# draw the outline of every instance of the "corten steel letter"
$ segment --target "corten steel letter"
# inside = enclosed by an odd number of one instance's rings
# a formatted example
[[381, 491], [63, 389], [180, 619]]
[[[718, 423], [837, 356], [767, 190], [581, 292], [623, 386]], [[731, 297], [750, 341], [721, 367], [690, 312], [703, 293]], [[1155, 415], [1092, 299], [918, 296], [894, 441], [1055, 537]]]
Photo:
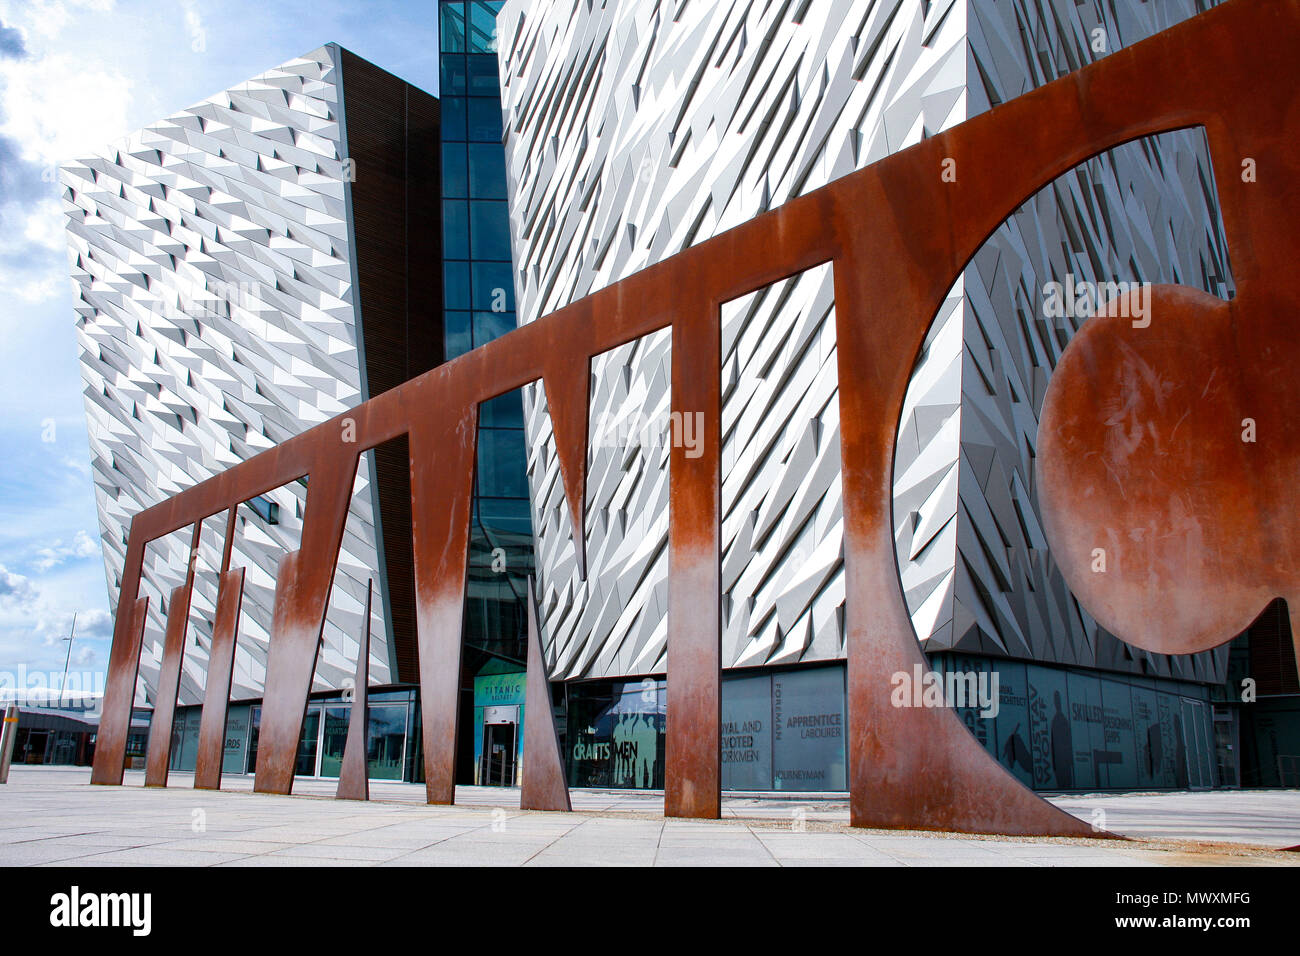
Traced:
[[194, 785], [196, 789], [220, 789], [228, 708], [243, 591], [245, 567], [224, 572], [220, 579], [200, 730]]
[[528, 639], [524, 726], [524, 740], [520, 808], [526, 810], [568, 811], [572, 809], [552, 706], [551, 695], [541, 643], [533, 581], [530, 576], [528, 583]]
[[227, 715], [241, 608], [245, 568], [229, 569], [236, 524], [237, 507], [231, 507], [228, 513], [220, 577], [199, 735], [194, 784], [195, 789], [220, 789]]
[[[1134, 498], [1137, 520], [1242, 520], [1244, 545], [1226, 544], [1207, 527], [1205, 546], [1224, 550], [1198, 567], [1181, 555], [1153, 550], [1157, 585], [1185, 572], [1199, 584], [1206, 622], [1195, 638], [1144, 644], [1160, 651], [1207, 648], [1211, 630], [1236, 628], [1273, 593], [1297, 598], [1294, 470], [1300, 444], [1294, 395], [1282, 386], [1294, 376], [1295, 341], [1277, 341], [1296, 296], [1267, 287], [1284, 281], [1297, 249], [1293, 224], [1300, 221], [1300, 166], [1287, 147], [1300, 140], [1300, 0], [1233, 0], [684, 251], [370, 400], [352, 411], [358, 453], [409, 431], [426, 774], [430, 802], [452, 801], [461, 629], [477, 403], [541, 378], [545, 386], [581, 564], [585, 492], [588, 367], [592, 356], [671, 325], [674, 330], [673, 410], [704, 413], [702, 456], [672, 451], [667, 812], [716, 816], [718, 647], [717, 578], [718, 304], [829, 261], [833, 264], [836, 300], [844, 511], [851, 821], [858, 826], [940, 828], [979, 832], [1096, 835], [1022, 786], [980, 746], [952, 710], [889, 706], [892, 675], [925, 663], [902, 597], [892, 535], [892, 474], [897, 430], [911, 369], [947, 291], [989, 235], [1033, 193], [1092, 156], [1136, 138], [1201, 124], [1207, 132], [1242, 304], [1229, 308], [1182, 291], [1159, 291], [1151, 339], [1125, 338], [1144, 373], [1208, 383], [1165, 324], [1197, 323], [1200, 349], [1247, 345], [1264, 353], [1221, 359], [1227, 398], [1182, 405], [1258, 422], [1258, 444], [1210, 465], [1180, 449], [1187, 474], [1162, 464], [1161, 485]], [[143, 512], [132, 521], [93, 781], [119, 783], [139, 653], [139, 631], [130, 620], [145, 542], [309, 472], [313, 498], [303, 548], [281, 576], [266, 697], [285, 713], [276, 723], [277, 785], [286, 791], [351, 482], [327, 477], [342, 415]], [[1149, 398], [1125, 373], [1112, 325], [1100, 319], [1066, 352], [1060, 374], [1128, 388], [1140, 401]], [[1083, 546], [1130, 515], [1048, 503], [1051, 533], [1076, 578]], [[1072, 467], [1115, 434], [1053, 402], [1044, 411], [1046, 449]], [[1115, 600], [1115, 627], [1130, 634], [1145, 607], [1131, 598], [1132, 589], [1152, 582], [1125, 554], [1115, 591], [1080, 589], [1086, 601]], [[335, 490], [331, 520], [316, 519], [321, 482]], [[1173, 443], [1176, 418], [1157, 418], [1157, 436]], [[1257, 158], [1258, 182], [1239, 182], [1245, 158]], [[1217, 587], [1216, 571], [1237, 571], [1239, 583]], [[1043, 486], [1049, 499], [1061, 480], [1046, 475]], [[1223, 448], [1223, 432], [1209, 432], [1213, 449]], [[1209, 494], [1193, 482], [1219, 481]]]
[[138, 598], [140, 577], [144, 546], [143, 535], [137, 535], [136, 526], [142, 519], [138, 516], [133, 521], [120, 587], [100, 722], [92, 768], [91, 784], [121, 785], [125, 766], [125, 753], [129, 732], [148, 598]]
[[369, 800], [367, 754], [367, 738], [370, 629], [373, 589], [373, 580], [369, 580], [368, 585], [364, 622], [359, 646], [352, 704], [350, 709], [349, 724], [336, 793], [336, 799]]
[[478, 405], [473, 403], [462, 409], [458, 418], [451, 417], [452, 409], [438, 411], [436, 421], [411, 430], [409, 439], [411, 470], [413, 548], [416, 599], [418, 663], [421, 693], [422, 734], [427, 802], [434, 804], [454, 804], [455, 791], [455, 761], [461, 675], [462, 626], [467, 571], [469, 527], [477, 433]]
[[179, 689], [195, 568], [202, 523], [195, 521], [189, 552], [185, 582], [172, 590], [168, 610], [158, 687], [148, 744], [145, 786], [165, 787], [168, 779], [174, 716]]
[[310, 473], [300, 549], [284, 556], [278, 573], [272, 631], [269, 645], [254, 790], [288, 795], [292, 788], [298, 747], [340, 545], [352, 495], [358, 459], [355, 443], [330, 442], [327, 436], [321, 436], [317, 466]]
[[[670, 448], [670, 572], [667, 641], [667, 701], [665, 739], [665, 816], [715, 819], [720, 816], [721, 772], [720, 742], [721, 624], [720, 499], [721, 350], [719, 304], [708, 299], [708, 288], [691, 289], [699, 315], [684, 323], [679, 316], [672, 329]], [[693, 430], [699, 446], [688, 449], [685, 438]]]

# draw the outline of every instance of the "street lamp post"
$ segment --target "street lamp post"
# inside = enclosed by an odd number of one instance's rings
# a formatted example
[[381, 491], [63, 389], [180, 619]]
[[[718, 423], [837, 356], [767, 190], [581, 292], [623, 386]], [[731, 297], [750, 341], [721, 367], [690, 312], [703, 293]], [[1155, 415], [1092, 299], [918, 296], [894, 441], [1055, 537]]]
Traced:
[[70, 656], [75, 632], [76, 612], [74, 612], [69, 637], [62, 639], [68, 642], [67, 654], [65, 658], [65, 667], [61, 684], [60, 697], [60, 708], [62, 708], [67, 677], [70, 661]]

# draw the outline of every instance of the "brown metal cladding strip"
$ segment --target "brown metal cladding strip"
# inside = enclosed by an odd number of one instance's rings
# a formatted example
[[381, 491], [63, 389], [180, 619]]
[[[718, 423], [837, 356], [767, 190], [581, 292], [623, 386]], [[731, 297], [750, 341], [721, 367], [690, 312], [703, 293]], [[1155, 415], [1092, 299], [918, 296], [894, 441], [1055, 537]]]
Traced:
[[520, 805], [523, 810], [568, 811], [572, 809], [552, 706], [551, 695], [541, 643], [534, 588], [531, 577], [528, 584], [528, 654], [524, 722], [524, 745]]
[[242, 567], [222, 572], [220, 579], [199, 735], [194, 785], [195, 789], [220, 789], [227, 715], [241, 610], [245, 571]]
[[359, 646], [353, 697], [343, 758], [336, 793], [336, 799], [368, 800], [367, 734], [370, 627], [373, 592], [373, 579], [368, 584], [363, 630]]

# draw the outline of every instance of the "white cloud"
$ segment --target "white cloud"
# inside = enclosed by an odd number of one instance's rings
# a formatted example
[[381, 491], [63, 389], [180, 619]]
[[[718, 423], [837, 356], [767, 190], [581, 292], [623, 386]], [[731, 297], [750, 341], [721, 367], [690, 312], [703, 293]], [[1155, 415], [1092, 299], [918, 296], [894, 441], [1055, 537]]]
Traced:
[[19, 146], [25, 159], [48, 167], [80, 157], [129, 132], [128, 114], [131, 98], [132, 81], [115, 70], [67, 53], [53, 53], [35, 60], [0, 62], [0, 79], [4, 84], [3, 123], [0, 132], [13, 138]]
[[[115, 7], [115, 0], [22, 0], [15, 9], [29, 31], [47, 39], [57, 37], [72, 19], [73, 12], [80, 10], [98, 13], [108, 13]], [[0, 10], [7, 20], [14, 18], [15, 8], [7, 2]]]
[[27, 608], [32, 606], [39, 596], [39, 592], [33, 583], [23, 575], [8, 571], [4, 565], [0, 565], [0, 606], [15, 608]]
[[99, 545], [86, 531], [78, 530], [71, 544], [66, 545], [59, 539], [48, 547], [38, 549], [36, 557], [31, 564], [40, 572], [45, 572], [61, 564], [70, 558], [87, 558], [99, 555]]

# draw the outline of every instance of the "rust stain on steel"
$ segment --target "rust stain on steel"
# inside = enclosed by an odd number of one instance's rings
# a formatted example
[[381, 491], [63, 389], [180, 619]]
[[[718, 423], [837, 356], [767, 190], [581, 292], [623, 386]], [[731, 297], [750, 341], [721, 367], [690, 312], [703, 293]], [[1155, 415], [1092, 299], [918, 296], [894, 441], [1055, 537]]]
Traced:
[[[1294, 380], [1300, 364], [1300, 298], [1283, 282], [1273, 290], [1244, 275], [1232, 302], [1181, 286], [1153, 286], [1142, 316], [1134, 319], [1135, 293], [1110, 303], [1085, 324], [1064, 353], [1048, 391], [1040, 426], [1040, 494], [1045, 529], [1066, 582], [1102, 626], [1138, 647], [1161, 653], [1191, 653], [1215, 647], [1247, 628], [1274, 598], [1287, 598], [1295, 638], [1300, 641], [1300, 519], [1294, 486], [1300, 473], [1300, 392]], [[1300, 164], [1287, 160], [1295, 141], [1264, 144], [1256, 158], [1274, 176], [1300, 176]], [[1292, 224], [1278, 220], [1272, 234], [1280, 237]]]
[[528, 658], [525, 696], [524, 743], [520, 807], [525, 810], [567, 811], [572, 809], [552, 706], [551, 694], [541, 644], [533, 581], [530, 577], [528, 584]]
[[236, 526], [237, 505], [228, 510], [211, 646], [209, 650], [208, 664], [198, 743], [194, 784], [195, 789], [220, 789], [227, 715], [243, 593], [244, 568], [233, 570], [229, 568]]
[[336, 793], [336, 799], [369, 800], [367, 752], [370, 627], [373, 591], [373, 580], [369, 580], [368, 585], [363, 631], [360, 642], [348, 729]]
[[191, 597], [202, 522], [197, 520], [194, 524], [187, 562], [187, 571], [184, 583], [173, 589], [169, 602], [158, 688], [152, 719], [153, 726], [148, 742], [145, 786], [165, 787], [168, 779], [172, 731], [186, 641]]
[[[717, 484], [718, 305], [815, 266], [832, 262], [835, 281], [845, 539], [850, 805], [853, 825], [1025, 834], [1097, 835], [1023, 787], [979, 745], [951, 709], [895, 708], [888, 704], [892, 674], [925, 664], [900, 591], [890, 516], [896, 431], [911, 370], [946, 292], [985, 240], [1018, 206], [1057, 177], [1094, 155], [1136, 138], [1195, 125], [1206, 127], [1242, 304], [1221, 320], [1234, 330], [1294, 312], [1293, 297], [1267, 287], [1284, 281], [1296, 250], [1292, 224], [1300, 220], [1300, 167], [1285, 146], [1300, 140], [1300, 1], [1233, 0], [751, 220], [464, 355], [137, 515], [131, 527], [93, 782], [119, 783], [140, 644], [132, 622], [144, 543], [310, 472], [311, 482], [302, 550], [286, 560], [279, 585], [267, 680], [272, 735], [264, 715], [257, 787], [286, 793], [357, 453], [409, 434], [427, 795], [431, 802], [452, 802], [460, 644], [477, 404], [541, 378], [551, 404], [566, 498], [580, 543], [585, 509], [587, 369], [592, 356], [671, 325], [674, 331], [673, 410], [705, 413], [703, 455], [672, 451], [667, 810], [697, 816], [717, 815], [719, 658]], [[1216, 615], [1231, 630], [1254, 598], [1294, 589], [1295, 545], [1284, 521], [1262, 517], [1247, 523], [1260, 559], [1234, 565], [1248, 585], [1229, 589]], [[1266, 470], [1238, 488], [1262, 515], [1292, 517], [1297, 493]], [[1295, 461], [1294, 416], [1259, 407], [1260, 452]], [[1165, 507], [1196, 506], [1188, 478], [1168, 478]], [[1293, 374], [1286, 348], [1261, 334], [1253, 342], [1277, 349], [1276, 383]], [[1233, 380], [1255, 356], [1214, 356]], [[1205, 318], [1212, 312], [1168, 299], [1172, 316]], [[1242, 157], [1258, 157], [1259, 182], [1240, 183]], [[354, 426], [356, 442], [343, 448], [338, 437], [345, 419]], [[1175, 359], [1170, 379], [1194, 370]], [[1053, 531], [1067, 535], [1075, 516]], [[1084, 355], [1092, 333], [1073, 352]]]

